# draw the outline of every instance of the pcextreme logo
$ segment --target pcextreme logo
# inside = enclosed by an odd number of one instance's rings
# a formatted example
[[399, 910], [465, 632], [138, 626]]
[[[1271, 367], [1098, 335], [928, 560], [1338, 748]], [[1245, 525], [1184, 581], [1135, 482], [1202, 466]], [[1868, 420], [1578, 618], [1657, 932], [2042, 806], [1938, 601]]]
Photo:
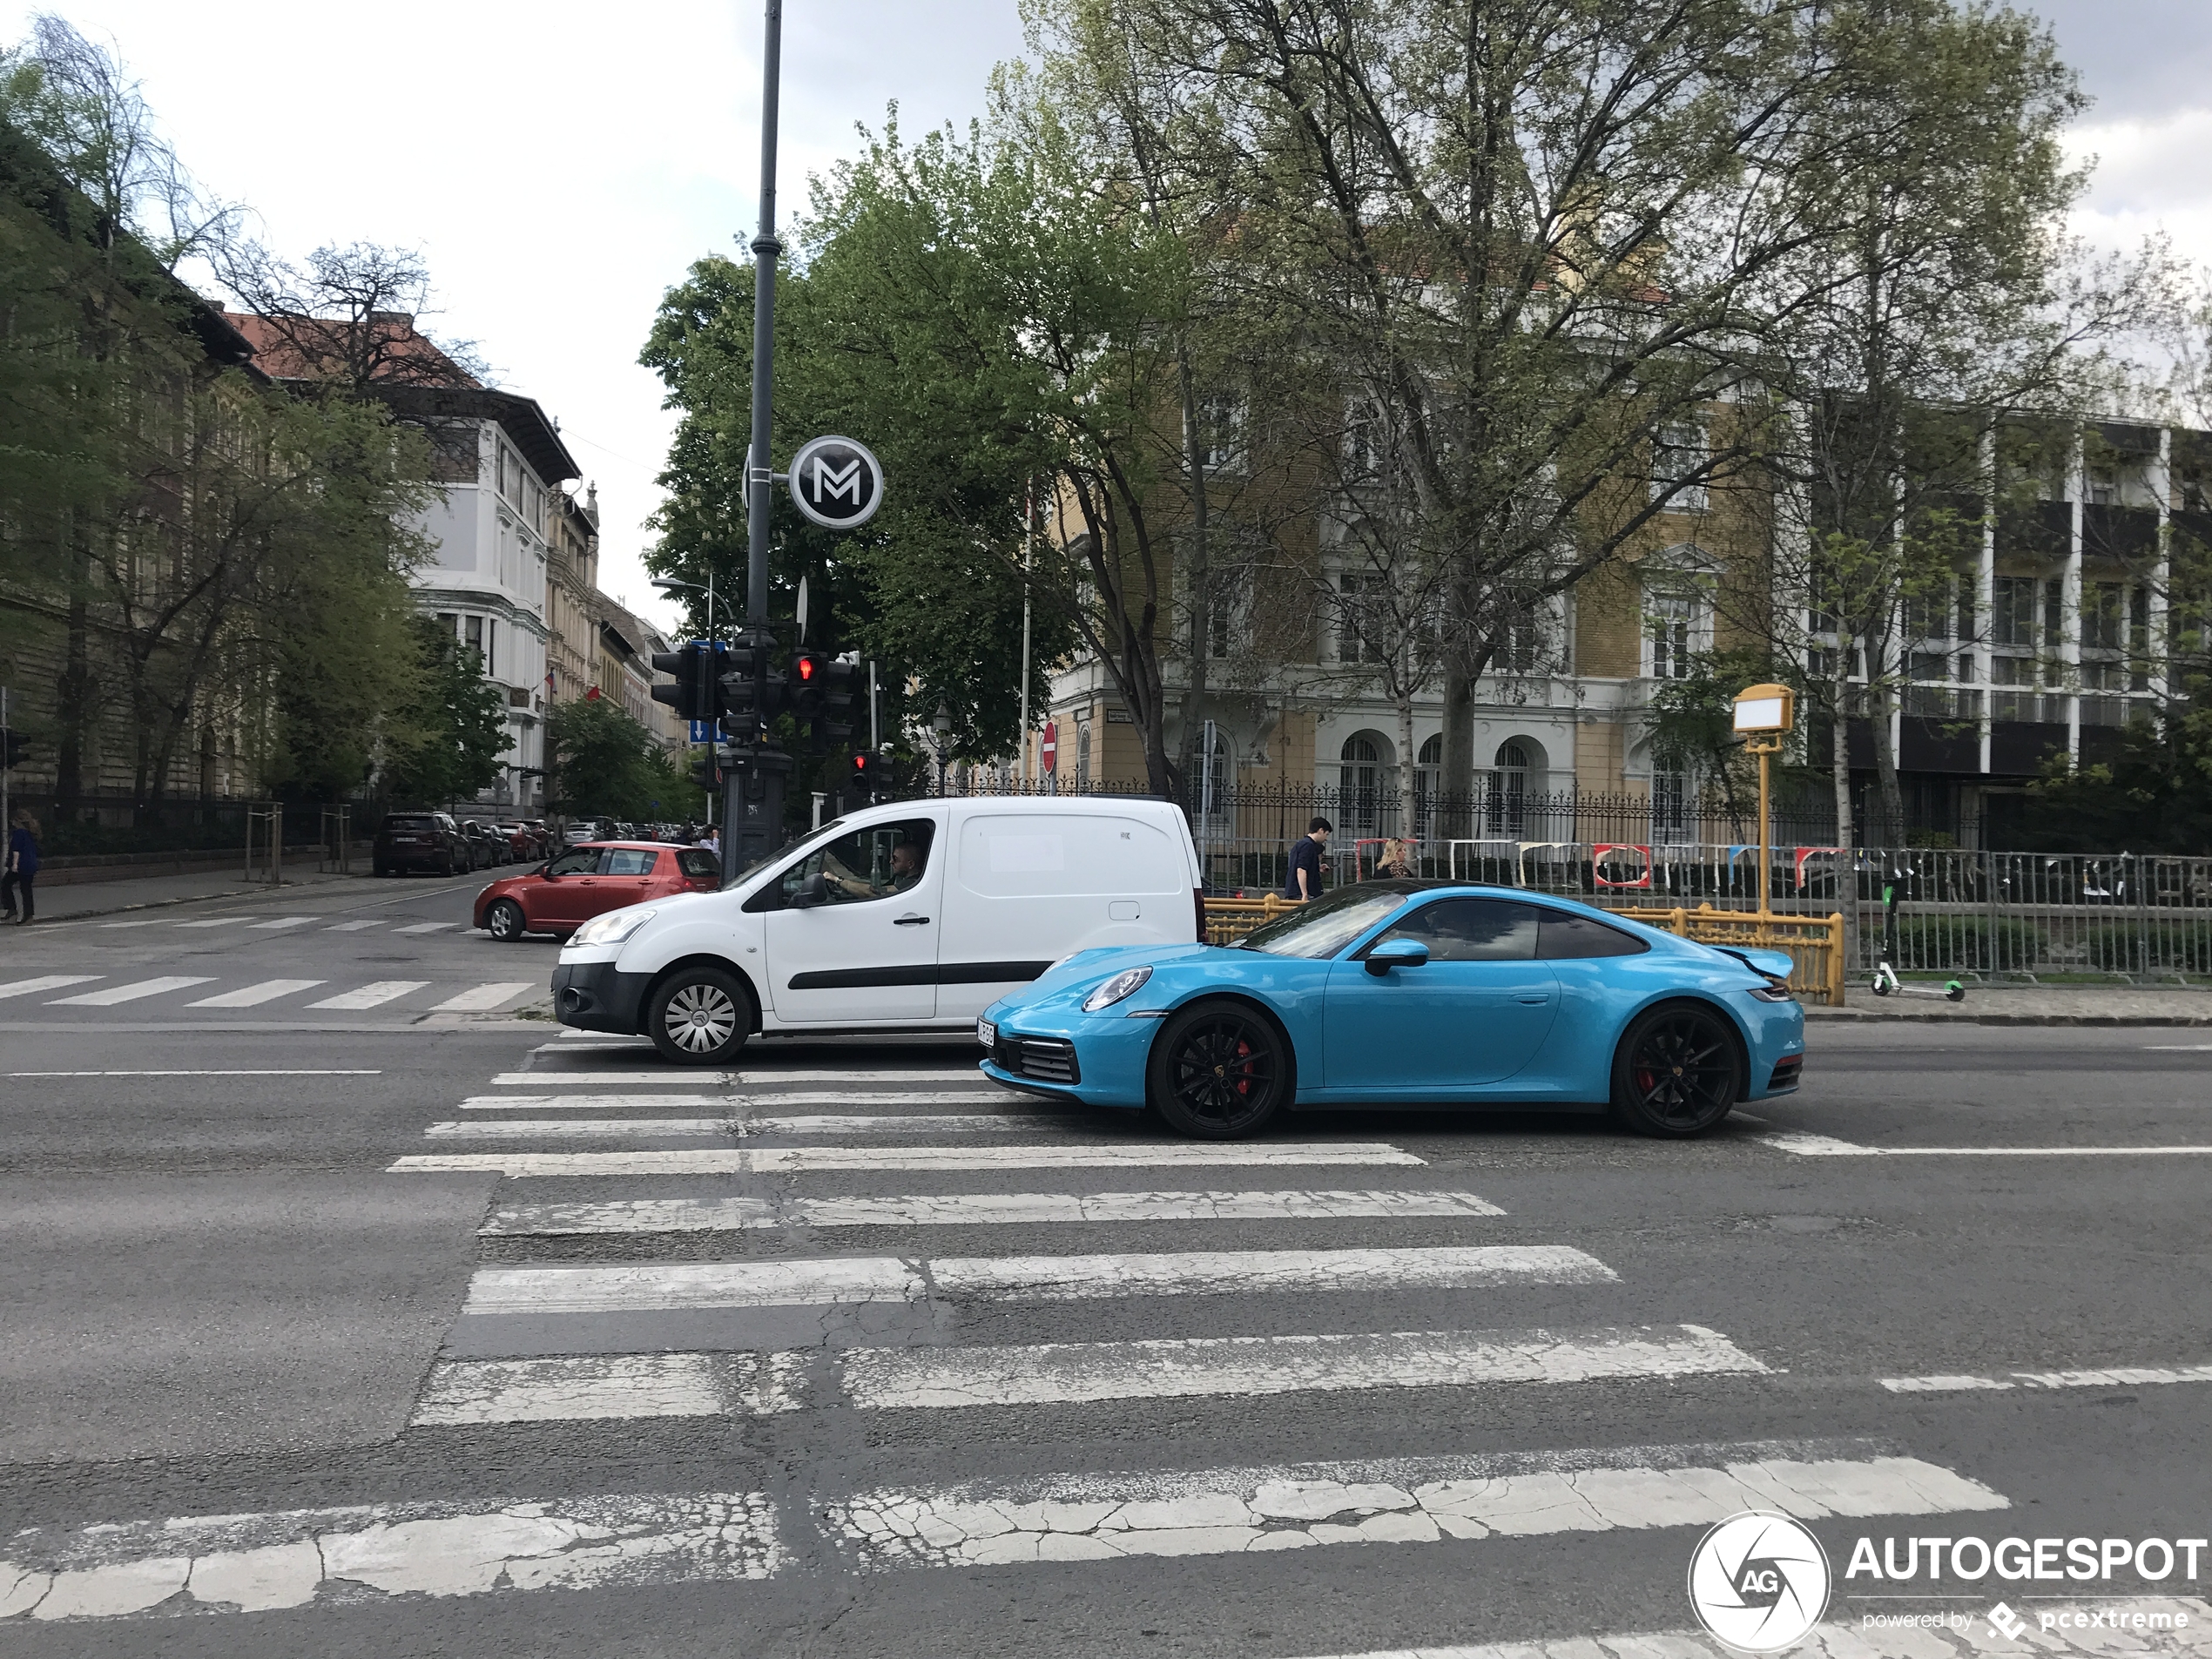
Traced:
[[1689, 1595], [1694, 1610], [1703, 1627], [1724, 1645], [1749, 1652], [1776, 1652], [1805, 1637], [1826, 1611], [1831, 1587], [1831, 1565], [1817, 1538], [1792, 1518], [1773, 1512], [1747, 1511], [1720, 1522], [1703, 1536], [1693, 1554], [1689, 1575]]

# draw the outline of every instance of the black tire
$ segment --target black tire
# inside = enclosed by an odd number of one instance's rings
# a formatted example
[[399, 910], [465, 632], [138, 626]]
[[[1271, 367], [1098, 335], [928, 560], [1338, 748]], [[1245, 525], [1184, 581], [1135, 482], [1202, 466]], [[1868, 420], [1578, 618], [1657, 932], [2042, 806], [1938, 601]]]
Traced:
[[443, 853], [442, 861], [439, 868], [439, 873], [449, 877], [456, 873], [456, 861], [453, 852], [449, 848]]
[[1242, 1138], [1258, 1134], [1292, 1098], [1295, 1091], [1294, 1056], [1289, 1041], [1274, 1022], [1249, 1004], [1224, 999], [1196, 1003], [1169, 1017], [1152, 1047], [1147, 1066], [1147, 1100], [1171, 1127], [1186, 1136], [1211, 1141]]
[[724, 1064], [734, 1059], [748, 1038], [752, 1024], [752, 996], [742, 981], [731, 971], [705, 964], [679, 968], [657, 986], [647, 1004], [646, 1032], [663, 1057], [674, 1063], [703, 1066]]
[[1660, 1138], [1688, 1138], [1706, 1133], [1723, 1121], [1744, 1092], [1745, 1063], [1737, 1035], [1724, 1015], [1703, 1003], [1674, 1002], [1648, 1010], [1631, 1023], [1616, 1050], [1612, 1074], [1611, 1109], [1617, 1121], [1638, 1133]]
[[493, 903], [486, 912], [485, 927], [491, 938], [501, 942], [520, 942], [527, 929], [527, 919], [521, 907], [511, 900], [502, 899]]

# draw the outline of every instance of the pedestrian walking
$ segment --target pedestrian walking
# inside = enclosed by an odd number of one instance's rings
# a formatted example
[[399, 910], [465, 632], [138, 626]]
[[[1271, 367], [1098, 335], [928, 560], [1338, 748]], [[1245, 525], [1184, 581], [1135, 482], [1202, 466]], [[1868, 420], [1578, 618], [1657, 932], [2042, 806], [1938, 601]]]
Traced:
[[1305, 900], [1318, 897], [1321, 892], [1325, 849], [1333, 827], [1326, 818], [1316, 817], [1312, 821], [1307, 833], [1292, 845], [1285, 885], [1281, 896], [1287, 900]]
[[38, 825], [28, 809], [17, 810], [4, 856], [4, 873], [0, 873], [0, 921], [14, 921], [22, 926], [34, 920], [33, 880], [39, 867]]

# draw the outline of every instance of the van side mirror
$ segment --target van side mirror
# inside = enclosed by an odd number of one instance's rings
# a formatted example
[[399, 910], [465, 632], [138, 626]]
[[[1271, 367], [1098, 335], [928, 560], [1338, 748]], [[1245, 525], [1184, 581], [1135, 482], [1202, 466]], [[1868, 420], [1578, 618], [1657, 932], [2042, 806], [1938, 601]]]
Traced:
[[1368, 953], [1364, 964], [1368, 974], [1379, 977], [1385, 976], [1394, 968], [1413, 968], [1426, 965], [1431, 957], [1426, 944], [1413, 939], [1393, 939], [1377, 945]]
[[826, 903], [828, 895], [826, 880], [821, 872], [818, 871], [804, 879], [799, 889], [786, 902], [786, 908], [813, 907]]

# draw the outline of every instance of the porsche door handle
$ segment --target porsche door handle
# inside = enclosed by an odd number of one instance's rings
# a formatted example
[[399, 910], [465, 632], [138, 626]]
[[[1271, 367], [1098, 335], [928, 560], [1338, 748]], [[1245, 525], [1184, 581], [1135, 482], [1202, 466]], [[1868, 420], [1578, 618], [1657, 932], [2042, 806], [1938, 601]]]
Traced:
[[1548, 995], [1521, 995], [1517, 999], [1523, 1005], [1541, 1006], [1548, 1003], [1549, 1000]]
[[902, 927], [925, 925], [929, 922], [930, 918], [925, 915], [909, 914], [894, 919], [894, 925]]

